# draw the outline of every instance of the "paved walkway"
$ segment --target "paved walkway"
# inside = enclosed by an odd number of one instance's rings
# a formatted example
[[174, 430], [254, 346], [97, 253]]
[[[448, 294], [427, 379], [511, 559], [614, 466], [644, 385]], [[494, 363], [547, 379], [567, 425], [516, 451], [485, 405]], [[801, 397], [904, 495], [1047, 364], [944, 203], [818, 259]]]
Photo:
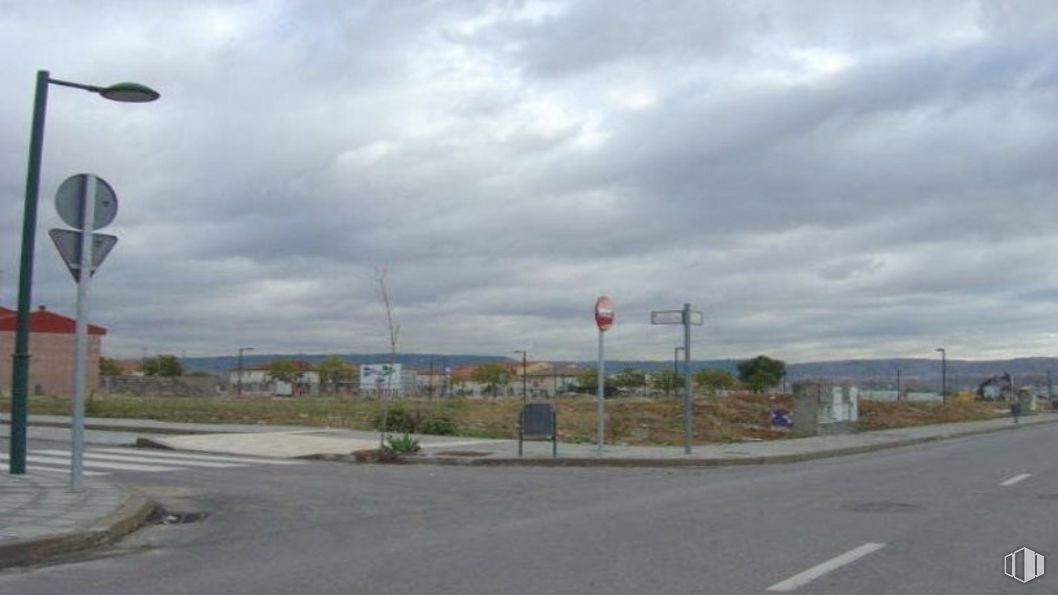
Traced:
[[151, 505], [147, 500], [113, 483], [96, 478], [85, 478], [80, 492], [70, 492], [68, 475], [37, 473], [14, 475], [5, 472], [0, 475], [0, 568], [41, 562], [54, 555], [110, 542], [137, 528], [151, 511]]
[[[498, 464], [521, 465], [700, 466], [789, 462], [835, 456], [910, 445], [953, 437], [1006, 430], [1058, 421], [1058, 412], [1043, 412], [1035, 415], [1023, 417], [1018, 427], [1007, 417], [981, 421], [930, 425], [852, 434], [694, 446], [690, 455], [685, 454], [681, 446], [657, 447], [605, 445], [601, 451], [593, 444], [558, 444], [558, 458], [552, 458], [550, 442], [525, 442], [523, 456], [518, 456], [517, 440], [494, 440], [459, 437], [418, 436], [423, 454], [408, 460], [419, 463], [492, 465]], [[332, 429], [248, 426], [252, 431], [243, 431], [237, 426], [211, 426], [200, 424], [184, 424], [197, 433], [184, 435], [144, 436], [140, 445], [191, 451], [270, 457], [339, 459], [356, 450], [378, 448], [379, 432]], [[107, 420], [110, 427], [116, 427], [121, 420]], [[200, 433], [211, 427], [215, 433]]]

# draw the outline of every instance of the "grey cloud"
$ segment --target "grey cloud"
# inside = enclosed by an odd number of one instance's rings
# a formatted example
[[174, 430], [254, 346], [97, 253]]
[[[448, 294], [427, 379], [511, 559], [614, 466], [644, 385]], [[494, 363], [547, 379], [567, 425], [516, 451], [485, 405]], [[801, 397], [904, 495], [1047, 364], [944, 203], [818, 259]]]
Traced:
[[[1053, 18], [1009, 5], [891, 3], [872, 7], [839, 2], [738, 4], [667, 3], [663, 11], [606, 2], [561, 3], [551, 13], [533, 3], [117, 3], [109, 12], [58, 2], [13, 7], [0, 18], [0, 69], [13, 92], [0, 106], [0, 123], [13, 133], [0, 139], [0, 191], [21, 197], [33, 70], [49, 66], [57, 76], [96, 82], [133, 78], [159, 87], [164, 97], [154, 105], [122, 106], [55, 89], [49, 115], [35, 301], [72, 312], [72, 286], [42, 231], [55, 223], [48, 196], [67, 173], [96, 170], [116, 187], [123, 207], [112, 229], [121, 239], [94, 288], [93, 312], [112, 332], [106, 345], [120, 355], [150, 350], [221, 353], [240, 343], [293, 352], [380, 351], [387, 345], [372, 267], [386, 266], [408, 351], [503, 353], [530, 342], [538, 357], [588, 359], [595, 344], [589, 306], [603, 292], [618, 304], [618, 324], [608, 340], [615, 356], [664, 358], [671, 354], [672, 334], [646, 323], [650, 310], [694, 302], [710, 319], [699, 338], [702, 356], [771, 353], [793, 360], [902, 352], [943, 339], [965, 353], [1029, 353], [1045, 348], [1054, 268], [1056, 128], [1050, 113], [1058, 69]], [[13, 303], [20, 199], [3, 206], [0, 303]], [[96, 36], [82, 44], [33, 45], [42, 21], [57, 22], [54, 34], [65, 40], [86, 26], [122, 34]]]

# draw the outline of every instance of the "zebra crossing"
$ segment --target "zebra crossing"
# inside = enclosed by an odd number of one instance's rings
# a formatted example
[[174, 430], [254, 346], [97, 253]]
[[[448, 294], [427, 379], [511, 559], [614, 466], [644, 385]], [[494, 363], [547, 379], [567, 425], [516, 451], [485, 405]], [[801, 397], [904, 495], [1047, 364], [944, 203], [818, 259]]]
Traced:
[[[109, 475], [114, 471], [132, 471], [153, 473], [182, 471], [193, 468], [204, 469], [224, 469], [260, 465], [282, 466], [303, 464], [303, 461], [249, 457], [184, 453], [178, 452], [117, 447], [87, 449], [83, 461], [84, 475], [88, 477]], [[49, 473], [70, 473], [71, 451], [58, 449], [35, 449], [29, 451], [26, 456], [27, 470]], [[0, 464], [6, 464], [9, 458], [7, 453], [0, 453]]]

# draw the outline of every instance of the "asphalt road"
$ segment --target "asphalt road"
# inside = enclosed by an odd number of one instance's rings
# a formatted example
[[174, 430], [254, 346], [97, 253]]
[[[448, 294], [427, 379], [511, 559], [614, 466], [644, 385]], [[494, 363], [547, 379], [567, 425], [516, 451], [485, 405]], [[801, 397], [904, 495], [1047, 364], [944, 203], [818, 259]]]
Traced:
[[[1058, 569], [1025, 585], [1003, 575], [1003, 556], [1025, 545], [1058, 561], [1058, 432], [1048, 425], [863, 455], [787, 465], [696, 470], [480, 468], [413, 466], [361, 466], [323, 462], [281, 467], [253, 466], [158, 473], [115, 471], [117, 477], [161, 499], [171, 511], [210, 513], [201, 523], [148, 527], [85, 560], [0, 574], [0, 593], [26, 595], [61, 593], [344, 593], [396, 594], [451, 593], [767, 593], [768, 589], [793, 588], [795, 593], [903, 594], [1058, 593]], [[55, 441], [32, 439], [31, 448], [62, 448]]]

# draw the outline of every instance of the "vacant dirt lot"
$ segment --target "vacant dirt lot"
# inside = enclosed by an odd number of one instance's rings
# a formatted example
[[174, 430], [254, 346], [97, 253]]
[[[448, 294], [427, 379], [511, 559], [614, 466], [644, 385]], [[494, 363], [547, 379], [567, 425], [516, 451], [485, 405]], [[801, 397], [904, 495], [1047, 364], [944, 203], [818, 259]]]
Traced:
[[[405, 416], [429, 427], [451, 430], [460, 435], [506, 439], [516, 436], [519, 401], [441, 400], [409, 400], [379, 402], [373, 399], [189, 398], [94, 396], [86, 406], [89, 417], [142, 418], [181, 422], [297, 425], [372, 430], [382, 410], [399, 405]], [[699, 397], [694, 403], [695, 443], [788, 438], [788, 433], [770, 429], [770, 412], [776, 408], [793, 409], [793, 400], [783, 395], [742, 395], [719, 398]], [[683, 442], [682, 401], [676, 400], [619, 399], [607, 400], [607, 440], [628, 445], [677, 445]], [[861, 401], [859, 426], [862, 431], [936, 423], [985, 419], [1002, 414], [1002, 404], [974, 402], [950, 405]], [[595, 429], [595, 402], [591, 397], [556, 401], [561, 440], [591, 442]], [[30, 413], [69, 415], [70, 400], [56, 397], [33, 397], [30, 402]], [[1, 411], [10, 411], [10, 400], [0, 400]]]

